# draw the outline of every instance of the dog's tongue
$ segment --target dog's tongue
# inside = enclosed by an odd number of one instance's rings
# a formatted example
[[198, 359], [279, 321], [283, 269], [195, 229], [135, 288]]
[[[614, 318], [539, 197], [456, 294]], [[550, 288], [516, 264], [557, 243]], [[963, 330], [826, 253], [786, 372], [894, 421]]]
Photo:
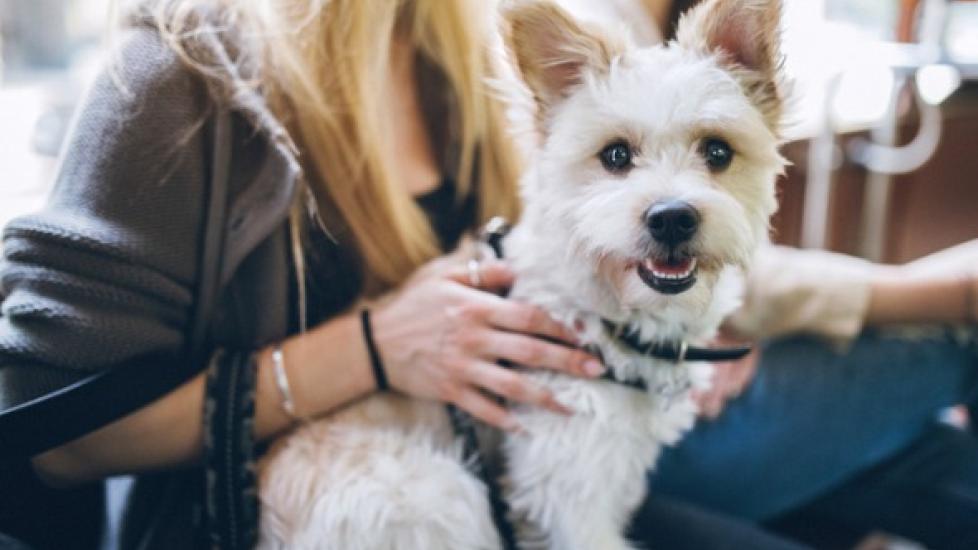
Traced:
[[644, 261], [646, 269], [655, 273], [674, 275], [680, 275], [688, 273], [692, 269], [693, 259], [689, 258], [675, 261], [661, 260], [654, 260], [649, 258]]

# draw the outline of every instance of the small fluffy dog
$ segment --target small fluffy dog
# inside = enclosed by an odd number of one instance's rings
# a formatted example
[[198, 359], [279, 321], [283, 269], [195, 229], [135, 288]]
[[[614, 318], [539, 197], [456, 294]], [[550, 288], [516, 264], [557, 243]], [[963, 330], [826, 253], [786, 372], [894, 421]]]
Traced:
[[[767, 234], [769, 217], [776, 209], [774, 181], [783, 168], [778, 135], [783, 102], [779, 71], [780, 0], [707, 0], [683, 17], [676, 42], [648, 49], [632, 48], [624, 38], [583, 26], [551, 2], [523, 0], [506, 11], [508, 46], [535, 101], [539, 147], [523, 180], [525, 214], [503, 244], [517, 277], [511, 298], [535, 303], [569, 326], [578, 327], [581, 339], [601, 352], [613, 379], [587, 380], [532, 369], [525, 372], [576, 413], [569, 417], [519, 404], [513, 410], [525, 432], [502, 434], [499, 448], [505, 462], [504, 493], [521, 536], [521, 543], [561, 550], [629, 549], [623, 533], [646, 492], [645, 473], [653, 466], [663, 445], [672, 445], [693, 425], [696, 413], [690, 390], [709, 385], [710, 367], [703, 363], [663, 360], [635, 351], [645, 345], [706, 341], [738, 303], [742, 271]], [[261, 546], [266, 548], [391, 549], [430, 550], [492, 549], [500, 546], [483, 483], [467, 470], [443, 405], [388, 394], [373, 396], [333, 415], [300, 428], [273, 450], [261, 471]]]

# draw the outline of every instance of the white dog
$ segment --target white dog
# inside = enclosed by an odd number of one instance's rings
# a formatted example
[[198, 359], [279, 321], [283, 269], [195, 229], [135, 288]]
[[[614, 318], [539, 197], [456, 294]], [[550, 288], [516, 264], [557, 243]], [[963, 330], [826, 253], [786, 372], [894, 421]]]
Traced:
[[[579, 328], [582, 340], [601, 351], [613, 380], [584, 380], [552, 372], [526, 371], [576, 413], [570, 417], [519, 404], [513, 410], [525, 432], [503, 434], [504, 493], [525, 545], [531, 543], [558, 550], [629, 549], [623, 533], [646, 492], [645, 476], [664, 445], [672, 445], [693, 425], [696, 413], [689, 390], [709, 384], [709, 366], [684, 360], [688, 343], [711, 339], [723, 318], [738, 304], [740, 274], [767, 233], [769, 217], [776, 207], [774, 182], [785, 164], [777, 149], [783, 95], [779, 82], [779, 0], [708, 0], [682, 18], [676, 43], [638, 50], [621, 38], [584, 27], [552, 3], [541, 0], [523, 0], [507, 11], [508, 45], [534, 98], [540, 145], [523, 180], [525, 214], [503, 245], [518, 278], [510, 297], [540, 305], [562, 322]], [[270, 454], [261, 472], [261, 546], [268, 548], [459, 550], [500, 548], [483, 483], [467, 470], [443, 406], [392, 395], [377, 395], [295, 431]], [[653, 347], [677, 350], [680, 361], [657, 358], [643, 352]]]

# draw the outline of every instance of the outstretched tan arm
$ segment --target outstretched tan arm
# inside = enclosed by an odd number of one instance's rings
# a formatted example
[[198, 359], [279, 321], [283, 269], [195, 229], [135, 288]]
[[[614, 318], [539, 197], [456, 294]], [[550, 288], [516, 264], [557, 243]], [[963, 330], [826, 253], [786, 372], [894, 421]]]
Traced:
[[759, 339], [800, 332], [811, 333], [844, 342], [854, 337], [866, 326], [918, 323], [976, 323], [978, 316], [978, 239], [942, 251], [913, 262], [899, 266], [876, 264], [850, 256], [818, 250], [805, 250], [772, 245], [763, 248], [756, 257], [747, 281], [744, 307], [732, 316], [728, 324], [732, 331], [743, 337]]

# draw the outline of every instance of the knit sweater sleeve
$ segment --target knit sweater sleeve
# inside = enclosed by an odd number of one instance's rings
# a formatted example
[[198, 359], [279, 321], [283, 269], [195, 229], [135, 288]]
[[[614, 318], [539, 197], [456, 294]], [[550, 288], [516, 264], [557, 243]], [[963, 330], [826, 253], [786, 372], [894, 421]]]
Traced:
[[0, 402], [18, 398], [17, 393], [30, 392], [32, 379], [100, 370], [147, 355], [180, 354], [191, 315], [204, 210], [207, 157], [203, 131], [208, 102], [204, 88], [151, 29], [138, 27], [124, 34], [121, 51], [91, 86], [77, 113], [61, 157], [52, 194], [42, 211], [13, 220], [3, 231], [3, 259], [0, 269]]

